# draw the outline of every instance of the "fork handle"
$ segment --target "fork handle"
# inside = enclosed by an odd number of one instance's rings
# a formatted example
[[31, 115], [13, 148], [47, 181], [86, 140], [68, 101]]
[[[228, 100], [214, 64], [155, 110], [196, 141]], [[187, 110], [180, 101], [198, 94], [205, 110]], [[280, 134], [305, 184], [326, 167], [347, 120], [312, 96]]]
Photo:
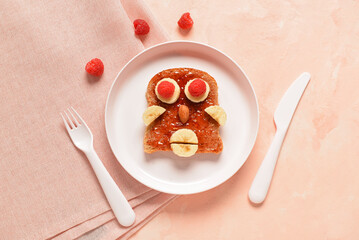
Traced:
[[118, 221], [121, 225], [126, 227], [132, 225], [135, 220], [135, 214], [133, 210], [126, 199], [121, 191], [108, 172], [102, 162], [93, 148], [89, 151], [86, 151], [85, 153], [99, 181], [101, 186], [112, 209]]

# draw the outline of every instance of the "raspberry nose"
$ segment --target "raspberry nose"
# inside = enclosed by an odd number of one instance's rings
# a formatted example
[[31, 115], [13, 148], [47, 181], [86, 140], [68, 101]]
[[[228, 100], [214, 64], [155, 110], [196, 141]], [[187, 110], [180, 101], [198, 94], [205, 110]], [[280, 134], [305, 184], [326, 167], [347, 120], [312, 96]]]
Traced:
[[178, 112], [179, 117], [181, 122], [184, 124], [188, 121], [189, 117], [189, 108], [185, 105], [180, 105]]

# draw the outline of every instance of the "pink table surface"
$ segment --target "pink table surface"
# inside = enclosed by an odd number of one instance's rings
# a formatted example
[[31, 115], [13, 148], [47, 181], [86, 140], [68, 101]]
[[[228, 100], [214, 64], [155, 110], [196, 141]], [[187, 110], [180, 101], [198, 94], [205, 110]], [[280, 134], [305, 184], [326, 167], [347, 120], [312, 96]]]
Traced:
[[[172, 0], [168, 1], [146, 0], [150, 7], [172, 39], [189, 39], [210, 44], [226, 52], [240, 64], [251, 79], [258, 97], [260, 109], [260, 128], [255, 148], [246, 163], [236, 175], [224, 184], [212, 190], [199, 194], [181, 197], [135, 235], [132, 239], [160, 239], [173, 240], [182, 239], [331, 239], [359, 239], [359, 173], [359, 100], [358, 96], [359, 80], [359, 2], [350, 0], [336, 1], [317, 0], [287, 1], [238, 0], [216, 1]], [[312, 75], [312, 79], [296, 112], [282, 149], [267, 200], [262, 206], [256, 207], [250, 204], [247, 195], [252, 180], [272, 140], [275, 130], [272, 119], [273, 113], [282, 95], [294, 79], [303, 71], [309, 71]], [[176, 23], [179, 17], [185, 11], [190, 11], [195, 22], [193, 29], [187, 34], [179, 32]]]

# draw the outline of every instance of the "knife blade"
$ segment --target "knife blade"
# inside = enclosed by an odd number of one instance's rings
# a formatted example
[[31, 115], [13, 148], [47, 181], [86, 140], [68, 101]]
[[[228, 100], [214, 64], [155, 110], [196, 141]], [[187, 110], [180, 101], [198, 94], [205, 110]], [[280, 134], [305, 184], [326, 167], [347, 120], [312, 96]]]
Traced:
[[280, 150], [288, 128], [298, 104], [305, 89], [308, 84], [311, 77], [309, 73], [304, 72], [295, 80], [286, 92], [280, 101], [274, 115], [274, 121], [276, 125], [277, 129], [271, 145], [255, 177], [249, 191], [249, 198], [251, 202], [258, 204], [263, 202], [266, 197], [271, 181]]
[[274, 120], [276, 124], [277, 128], [280, 127], [288, 127], [290, 123], [295, 111], [298, 104], [303, 94], [305, 89], [309, 82], [311, 77], [309, 73], [305, 72], [304, 72], [296, 79], [285, 93], [279, 103], [274, 115]]

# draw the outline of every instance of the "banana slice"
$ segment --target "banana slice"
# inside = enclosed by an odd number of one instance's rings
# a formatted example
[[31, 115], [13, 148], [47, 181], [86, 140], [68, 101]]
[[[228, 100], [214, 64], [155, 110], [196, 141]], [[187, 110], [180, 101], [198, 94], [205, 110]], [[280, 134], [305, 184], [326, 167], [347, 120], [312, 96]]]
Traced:
[[206, 112], [222, 126], [225, 125], [227, 118], [227, 116], [223, 108], [219, 106], [210, 106], [205, 109], [205, 113]]
[[189, 157], [193, 155], [197, 152], [198, 148], [198, 139], [196, 135], [193, 130], [187, 129], [180, 129], [173, 133], [170, 139], [171, 147], [172, 151], [177, 155], [183, 157]]
[[208, 96], [210, 89], [210, 88], [207, 82], [205, 80], [206, 89], [205, 93], [200, 96], [196, 97], [195, 97], [190, 94], [188, 89], [190, 84], [195, 80], [189, 80], [185, 86], [185, 90], [184, 91], [187, 98], [191, 101], [195, 103], [198, 103], [204, 101]]
[[150, 125], [151, 123], [166, 111], [166, 109], [162, 107], [155, 105], [147, 108], [143, 114], [143, 121], [146, 126]]
[[172, 135], [170, 139], [170, 143], [181, 143], [194, 144], [198, 144], [198, 139], [196, 135], [192, 130], [188, 129], [181, 129], [179, 130], [178, 130], [174, 133]]
[[[179, 97], [181, 91], [179, 86], [177, 82], [173, 79], [169, 78], [164, 78], [158, 82], [155, 88], [155, 93], [158, 99], [165, 103], [170, 104], [171, 104], [177, 101]], [[172, 83], [175, 87], [175, 89], [173, 95], [168, 99], [162, 97], [158, 92], [158, 87], [161, 82], [162, 82], [165, 81]]]
[[171, 146], [172, 151], [177, 155], [181, 157], [188, 157], [192, 156], [196, 153], [198, 149], [198, 145], [194, 144], [182, 144], [172, 143]]

